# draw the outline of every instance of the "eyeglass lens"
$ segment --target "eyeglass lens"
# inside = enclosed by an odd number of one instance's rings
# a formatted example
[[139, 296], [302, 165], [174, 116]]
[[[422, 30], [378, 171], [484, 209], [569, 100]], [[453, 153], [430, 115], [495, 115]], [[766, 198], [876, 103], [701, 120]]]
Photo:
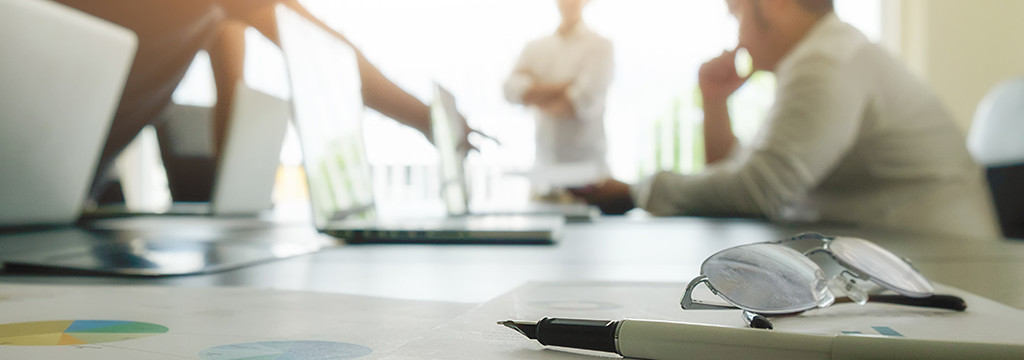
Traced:
[[907, 296], [916, 297], [931, 296], [934, 292], [934, 288], [928, 280], [905, 261], [887, 250], [869, 241], [857, 238], [845, 237], [838, 237], [829, 242], [827, 247], [837, 259], [847, 266], [868, 276], [873, 281], [882, 286]]
[[828, 289], [826, 278], [820, 268], [800, 252], [786, 247], [766, 243], [748, 245], [724, 250], [711, 256], [702, 264], [701, 271], [718, 294], [731, 303], [744, 309], [765, 314], [780, 314], [797, 312], [829, 305], [834, 301], [834, 297]]

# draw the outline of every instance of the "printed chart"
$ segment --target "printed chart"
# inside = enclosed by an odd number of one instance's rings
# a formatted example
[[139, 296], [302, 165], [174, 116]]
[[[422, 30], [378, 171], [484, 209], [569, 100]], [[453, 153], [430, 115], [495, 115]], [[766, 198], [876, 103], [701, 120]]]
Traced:
[[64, 320], [60, 321], [25, 322], [21, 323], [0, 324], [0, 345], [27, 346], [49, 346], [94, 344], [142, 338], [166, 333], [168, 328], [160, 325], [130, 321], [102, 320]]
[[199, 353], [201, 360], [288, 360], [292, 359], [313, 360], [344, 360], [358, 358], [372, 353], [372, 349], [361, 345], [347, 343], [323, 341], [276, 341], [272, 342], [257, 342], [227, 345], [210, 348]]

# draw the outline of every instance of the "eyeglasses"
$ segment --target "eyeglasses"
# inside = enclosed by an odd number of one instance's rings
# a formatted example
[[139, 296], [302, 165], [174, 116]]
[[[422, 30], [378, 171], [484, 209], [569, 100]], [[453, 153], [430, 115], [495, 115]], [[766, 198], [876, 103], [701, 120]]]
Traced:
[[[837, 299], [830, 287], [841, 289], [850, 301], [863, 305], [868, 299], [868, 291], [873, 284], [895, 292], [900, 295], [871, 295], [872, 301], [962, 310], [967, 308], [962, 299], [948, 295], [934, 295], [933, 285], [906, 260], [867, 240], [850, 237], [827, 237], [820, 234], [808, 233], [780, 241], [739, 246], [723, 250], [707, 258], [701, 266], [701, 274], [687, 285], [681, 303], [682, 309], [744, 309], [749, 321], [753, 313], [763, 315], [791, 314], [832, 305]], [[713, 304], [693, 299], [693, 290], [702, 283], [732, 306]]]

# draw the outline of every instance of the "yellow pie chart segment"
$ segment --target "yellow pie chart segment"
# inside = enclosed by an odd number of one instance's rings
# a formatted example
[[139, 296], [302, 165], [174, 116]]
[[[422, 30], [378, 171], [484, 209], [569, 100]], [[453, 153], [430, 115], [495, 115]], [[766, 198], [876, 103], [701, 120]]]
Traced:
[[78, 345], [102, 343], [138, 339], [166, 333], [169, 328], [155, 324], [130, 321], [108, 320], [63, 320], [61, 321], [49, 321], [0, 324], [0, 346], [45, 346]]

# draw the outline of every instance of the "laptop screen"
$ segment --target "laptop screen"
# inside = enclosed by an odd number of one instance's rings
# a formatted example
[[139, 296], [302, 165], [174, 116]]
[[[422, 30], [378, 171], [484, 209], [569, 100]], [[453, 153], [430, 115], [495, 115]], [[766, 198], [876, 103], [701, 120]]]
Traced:
[[314, 221], [317, 228], [322, 229], [331, 221], [352, 218], [368, 218], [374, 216], [374, 202], [370, 168], [363, 141], [361, 84], [356, 54], [351, 46], [320, 28], [284, 5], [278, 5], [277, 12], [280, 39], [287, 65], [293, 97], [292, 103], [294, 120], [301, 145]]
[[469, 211], [469, 197], [464, 169], [465, 151], [460, 149], [460, 144], [465, 134], [465, 121], [457, 111], [454, 96], [446, 89], [435, 82], [434, 87], [435, 92], [433, 102], [431, 106], [431, 122], [433, 139], [440, 156], [439, 162], [443, 197], [449, 215], [466, 215]]

